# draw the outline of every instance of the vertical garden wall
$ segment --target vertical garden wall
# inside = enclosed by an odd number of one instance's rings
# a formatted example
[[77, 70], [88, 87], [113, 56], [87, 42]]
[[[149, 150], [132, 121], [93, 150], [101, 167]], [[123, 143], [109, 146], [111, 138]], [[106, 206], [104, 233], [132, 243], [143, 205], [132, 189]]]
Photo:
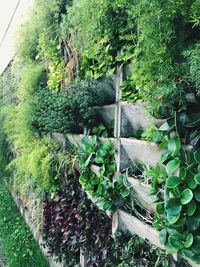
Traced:
[[[64, 0], [42, 1], [36, 0], [28, 22], [22, 26], [16, 34], [17, 54], [0, 78], [1, 114], [2, 130], [0, 144], [1, 175], [2, 191], [9, 189], [17, 205], [49, 261], [50, 266], [183, 266], [197, 266], [200, 262], [200, 212], [199, 208], [200, 196], [200, 157], [199, 142], [200, 138], [199, 67], [199, 44], [200, 4], [198, 0], [194, 1], [178, 0], [171, 2], [166, 1], [126, 0], [102, 0], [98, 2], [94, 0]], [[10, 254], [6, 254], [6, 236], [0, 231], [2, 245], [9, 263]], [[39, 261], [41, 255], [34, 252], [34, 259]], [[6, 216], [5, 211], [0, 209], [0, 215]], [[47, 262], [36, 265], [46, 267]], [[19, 261], [14, 267], [21, 266]], [[2, 193], [2, 198], [9, 198]], [[30, 262], [27, 266], [35, 266]]]

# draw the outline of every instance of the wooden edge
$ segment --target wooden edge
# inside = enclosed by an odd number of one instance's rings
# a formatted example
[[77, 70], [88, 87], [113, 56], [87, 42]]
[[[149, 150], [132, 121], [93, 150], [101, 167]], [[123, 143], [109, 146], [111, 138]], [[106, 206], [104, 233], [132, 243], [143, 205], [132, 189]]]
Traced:
[[[127, 231], [132, 235], [136, 235], [140, 237], [145, 240], [148, 240], [151, 244], [156, 246], [160, 248], [161, 249], [165, 250], [165, 247], [160, 243], [159, 238], [159, 231], [158, 231], [149, 225], [146, 224], [135, 217], [121, 210], [118, 210], [113, 216], [113, 234], [114, 234], [119, 230], [121, 230], [125, 232]], [[200, 265], [195, 263], [190, 259], [186, 257], [182, 257], [193, 267], [199, 267]], [[177, 254], [172, 254], [174, 261], [177, 261]]]
[[157, 144], [153, 142], [148, 142], [143, 140], [139, 140], [134, 138], [121, 138], [122, 153], [122, 162], [128, 161], [130, 165], [130, 161], [139, 162], [143, 164], [151, 166], [155, 166], [160, 159], [160, 158], [163, 153], [163, 151], [159, 150]]
[[45, 244], [41, 234], [35, 225], [32, 223], [31, 218], [31, 211], [29, 207], [28, 206], [24, 207], [22, 203], [23, 203], [19, 196], [18, 196], [13, 192], [11, 188], [9, 188], [10, 193], [14, 201], [20, 212], [26, 223], [29, 227], [35, 239], [38, 243], [42, 252], [43, 252], [44, 256], [48, 259], [50, 266], [51, 267], [63, 267], [65, 266], [64, 262], [56, 262], [56, 260], [50, 255], [48, 251], [48, 247], [42, 245]]
[[[121, 104], [122, 108], [126, 107], [126, 106], [131, 108], [131, 107], [136, 110], [142, 114], [146, 121], [149, 121], [149, 125], [148, 123], [147, 128], [148, 126], [153, 124], [158, 127], [159, 127], [164, 123], [166, 122], [166, 119], [157, 119], [151, 115], [151, 114], [147, 112], [144, 106], [145, 106], [145, 103], [140, 100], [138, 100], [134, 103], [130, 103], [126, 101], [121, 101]], [[146, 130], [145, 128], [144, 130]]]
[[140, 236], [141, 238], [145, 240], [146, 239], [152, 244], [162, 249], [165, 249], [163, 245], [160, 243], [159, 238], [159, 231], [158, 231], [154, 229], [149, 225], [146, 224], [135, 217], [119, 209], [115, 215], [115, 225], [117, 220], [117, 226], [115, 226], [115, 229], [119, 229], [126, 232], [127, 231], [131, 234]]
[[153, 202], [155, 202], [157, 198], [154, 196], [152, 196], [150, 195], [151, 191], [150, 185], [143, 183], [137, 179], [133, 177], [128, 177], [127, 179], [129, 184], [130, 184], [133, 191], [133, 195], [141, 205], [151, 213], [154, 213], [156, 209], [156, 204]]

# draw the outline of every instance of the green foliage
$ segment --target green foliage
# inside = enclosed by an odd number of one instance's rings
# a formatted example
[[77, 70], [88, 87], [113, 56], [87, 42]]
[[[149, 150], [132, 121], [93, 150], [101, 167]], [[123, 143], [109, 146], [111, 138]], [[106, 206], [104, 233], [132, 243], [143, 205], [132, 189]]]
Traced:
[[156, 126], [152, 125], [153, 126], [150, 126], [147, 130], [142, 133], [141, 138], [148, 141], [152, 141], [158, 143], [162, 141], [163, 137], [163, 133], [160, 131], [159, 130]]
[[97, 123], [97, 107], [106, 104], [111, 103], [110, 99], [104, 91], [103, 87], [94, 81], [84, 80], [86, 81], [75, 81], [74, 83], [67, 87], [65, 91], [53, 92], [47, 89], [41, 90], [38, 94], [38, 101], [34, 124], [40, 131], [49, 132], [61, 132], [59, 133], [79, 132], [83, 131], [83, 127], [94, 127]]
[[191, 48], [185, 51], [184, 50], [184, 55], [186, 58], [186, 63], [188, 71], [186, 74], [186, 77], [193, 83], [198, 94], [199, 96], [200, 92], [200, 70], [199, 66], [200, 62], [199, 58], [200, 48], [200, 43], [197, 43]]
[[175, 1], [169, 5], [167, 2], [161, 1], [155, 1], [150, 4], [147, 0], [142, 1], [136, 1], [136, 4], [132, 7], [132, 11], [137, 18], [137, 22], [138, 36], [136, 48], [134, 51], [134, 55], [132, 67], [132, 75], [131, 77], [135, 84], [135, 86], [139, 91], [140, 97], [149, 103], [150, 110], [153, 110], [155, 115], [167, 116], [173, 112], [173, 109], [176, 109], [184, 104], [184, 82], [178, 82], [182, 75], [180, 48], [184, 46], [185, 39], [187, 35], [187, 30], [186, 23], [189, 19], [188, 10], [188, 1]]
[[7, 189], [1, 180], [0, 185], [0, 203], [1, 201], [0, 210], [0, 236], [4, 254], [8, 263], [9, 267], [34, 267], [36, 266], [45, 267], [49, 266], [38, 245], [34, 239], [29, 229], [20, 215], [18, 210]]
[[20, 29], [18, 33], [17, 47], [18, 55], [21, 61], [26, 63], [32, 61], [42, 61], [46, 66], [48, 70], [48, 84], [51, 89], [58, 90], [60, 87], [61, 83], [64, 73], [64, 63], [62, 46], [62, 42], [60, 36], [60, 28], [61, 16], [63, 12], [66, 12], [65, 7], [66, 1], [64, 0], [42, 1], [36, 0], [29, 17], [29, 19]]
[[[200, 217], [198, 205], [200, 200], [199, 195], [199, 185], [200, 181], [199, 176], [200, 150], [195, 142], [193, 148], [187, 148], [183, 145], [187, 145], [190, 138], [191, 127], [193, 127], [193, 131], [199, 127], [198, 117], [192, 118], [181, 112], [175, 115], [175, 119], [173, 124], [171, 119], [160, 129], [166, 133], [159, 148], [166, 149], [156, 167], [148, 171], [147, 175], [152, 177], [152, 193], [158, 196], [158, 202], [156, 210], [154, 227], [160, 230], [160, 242], [166, 246], [166, 250], [170, 253], [180, 252], [182, 256], [190, 257], [195, 262], [199, 263], [199, 252], [197, 248], [199, 240], [200, 223], [199, 219]], [[169, 134], [174, 130], [176, 131], [176, 135]], [[161, 189], [165, 190], [164, 197], [161, 193]], [[181, 141], [185, 139], [185, 143]]]
[[15, 189], [24, 194], [26, 193], [37, 184], [40, 191], [46, 189], [48, 191], [53, 183], [53, 178], [51, 174], [50, 167], [53, 161], [53, 154], [57, 149], [56, 145], [51, 142], [48, 138], [41, 140], [37, 138], [35, 130], [33, 126], [35, 116], [37, 101], [36, 91], [42, 86], [43, 68], [32, 64], [26, 67], [23, 73], [23, 77], [21, 80], [17, 95], [19, 101], [17, 105], [11, 105], [4, 108], [5, 119], [4, 128], [9, 140], [13, 145], [13, 152], [16, 157], [10, 164], [10, 167], [14, 170], [13, 182]]
[[[107, 0], [103, 0], [97, 3], [96, 1], [80, 0], [75, 0], [70, 8], [67, 17], [68, 21], [68, 30], [72, 35], [72, 41], [77, 51], [81, 51], [82, 60], [81, 67], [83, 73], [93, 78], [98, 78], [106, 74], [111, 75], [115, 70], [117, 63], [126, 63], [131, 59], [134, 46], [134, 36], [131, 35], [134, 31], [134, 17], [130, 14], [129, 9], [133, 2], [134, 1], [121, 0], [116, 0], [111, 2]], [[118, 50], [122, 50], [121, 56], [118, 56]]]
[[[79, 165], [81, 172], [79, 180], [82, 186], [83, 186], [90, 196], [94, 198], [99, 206], [100, 207], [105, 210], [109, 210], [113, 212], [119, 207], [124, 205], [128, 198], [129, 198], [130, 192], [129, 188], [125, 184], [125, 177], [121, 174], [116, 181], [112, 184], [112, 179], [116, 169], [114, 156], [115, 150], [111, 141], [104, 142], [103, 144], [100, 144], [97, 139], [97, 136], [93, 136], [89, 139], [86, 135], [82, 140], [83, 146], [78, 148], [77, 152], [79, 159]], [[98, 166], [98, 170], [93, 169], [95, 164]]]

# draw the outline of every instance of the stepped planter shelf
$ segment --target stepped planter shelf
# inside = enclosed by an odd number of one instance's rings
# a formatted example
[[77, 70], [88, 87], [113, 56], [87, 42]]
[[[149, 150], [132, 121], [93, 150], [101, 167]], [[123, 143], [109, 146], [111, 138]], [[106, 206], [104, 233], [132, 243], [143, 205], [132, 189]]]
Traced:
[[146, 130], [152, 125], [159, 127], [166, 121], [164, 120], [160, 120], [156, 119], [146, 112], [145, 108], [144, 107], [144, 103], [142, 103], [139, 99], [136, 103], [132, 104], [130, 104], [124, 101], [120, 101], [121, 111], [121, 136], [126, 137], [132, 136], [136, 136], [138, 130]]
[[163, 152], [163, 151], [158, 150], [158, 147], [156, 143], [140, 140], [133, 138], [120, 138], [122, 150], [122, 162], [124, 166], [120, 168], [122, 169], [129, 166], [124, 165], [123, 163], [127, 162], [126, 158], [130, 159], [129, 160], [128, 165], [130, 165], [130, 162], [136, 162], [151, 166], [155, 166], [156, 164], [159, 160]]
[[155, 212], [156, 206], [154, 202], [155, 202], [157, 198], [155, 196], [151, 196], [151, 189], [150, 185], [144, 182], [142, 182], [135, 177], [128, 177], [128, 182], [130, 185], [133, 191], [133, 195], [135, 199], [139, 202], [141, 206], [145, 208], [148, 212], [153, 213]]

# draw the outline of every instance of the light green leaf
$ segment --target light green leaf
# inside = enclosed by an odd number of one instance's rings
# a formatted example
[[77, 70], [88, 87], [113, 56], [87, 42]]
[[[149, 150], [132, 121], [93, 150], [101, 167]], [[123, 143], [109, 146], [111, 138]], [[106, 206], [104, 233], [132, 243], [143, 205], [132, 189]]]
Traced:
[[184, 205], [188, 204], [192, 199], [193, 197], [193, 193], [190, 189], [186, 188], [181, 194], [181, 203]]
[[170, 174], [174, 173], [179, 167], [180, 165], [180, 160], [176, 159], [178, 160], [172, 160], [167, 163], [166, 168], [167, 173]]

